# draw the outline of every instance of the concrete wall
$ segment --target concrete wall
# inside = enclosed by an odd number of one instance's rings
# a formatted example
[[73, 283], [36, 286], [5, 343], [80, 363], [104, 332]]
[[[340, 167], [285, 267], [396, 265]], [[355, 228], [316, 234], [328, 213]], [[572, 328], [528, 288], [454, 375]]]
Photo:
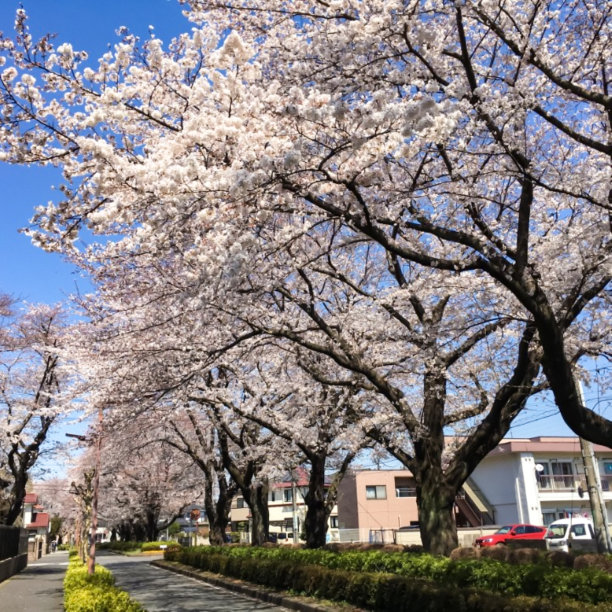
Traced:
[[[350, 473], [344, 476], [338, 488], [338, 495], [337, 499], [339, 527], [341, 530], [358, 529], [359, 525], [359, 519], [357, 506], [356, 483], [356, 474]], [[349, 538], [347, 541], [355, 540], [355, 538]]]
[[0, 561], [0, 582], [4, 581], [27, 567], [28, 557], [27, 553], [23, 553], [14, 557]]
[[521, 479], [523, 466], [522, 466], [519, 454], [507, 454], [509, 455], [490, 456], [484, 461], [479, 464], [470, 477], [484, 494], [489, 502], [495, 509], [495, 519], [497, 524], [501, 525], [520, 522], [529, 522], [519, 517], [519, 508], [517, 504], [517, 491], [520, 498], [522, 486]]
[[[457, 532], [458, 538], [458, 543], [460, 547], [469, 547], [473, 546], [475, 540], [479, 537], [497, 532], [498, 526], [485, 526], [477, 528], [458, 528]], [[404, 531], [398, 531], [396, 534], [396, 543], [406, 546], [422, 544], [419, 529]]]

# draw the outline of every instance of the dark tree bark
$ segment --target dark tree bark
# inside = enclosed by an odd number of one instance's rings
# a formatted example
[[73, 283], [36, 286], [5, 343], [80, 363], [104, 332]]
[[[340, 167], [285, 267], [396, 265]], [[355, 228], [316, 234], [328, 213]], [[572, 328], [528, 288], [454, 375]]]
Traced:
[[333, 508], [337, 500], [338, 487], [355, 455], [353, 452], [347, 454], [338, 470], [334, 474], [330, 483], [326, 483], [326, 466], [328, 458], [327, 449], [313, 452], [302, 445], [302, 450], [306, 455], [311, 467], [310, 471], [308, 489], [304, 498], [307, 509], [305, 519], [306, 548], [320, 548], [326, 544], [329, 519]]
[[176, 424], [172, 422], [171, 426], [180, 442], [167, 438], [162, 441], [166, 443], [189, 456], [204, 474], [204, 505], [210, 527], [209, 540], [212, 545], [224, 545], [226, 541], [226, 531], [229, 524], [229, 517], [232, 500], [237, 490], [235, 483], [228, 481], [222, 460], [216, 453], [216, 444], [219, 440], [215, 438], [216, 430], [212, 427], [205, 431], [200, 427], [192, 412], [188, 411], [187, 415], [196, 437], [198, 448], [191, 442]]
[[29, 471], [36, 463], [40, 454], [40, 447], [46, 439], [49, 429], [54, 421], [54, 417], [39, 417], [40, 427], [31, 444], [13, 443], [8, 454], [8, 465], [13, 481], [8, 494], [9, 501], [5, 516], [0, 518], [0, 523], [11, 525], [20, 517], [23, 509], [23, 503], [26, 493], [26, 487], [29, 477]]
[[[267, 542], [269, 537], [269, 518], [268, 497], [269, 487], [267, 481], [254, 483], [248, 488], [248, 500], [246, 496], [244, 498], [251, 512], [251, 520], [252, 524], [251, 531], [251, 541], [252, 545], [261, 545]], [[243, 496], [245, 491], [241, 489]]]
[[268, 542], [269, 536], [268, 481], [258, 477], [261, 469], [261, 460], [251, 459], [246, 460], [234, 457], [230, 447], [230, 440], [238, 453], [244, 453], [256, 443], [260, 427], [249, 423], [241, 428], [239, 434], [231, 430], [213, 409], [215, 425], [217, 430], [220, 446], [221, 457], [223, 465], [240, 491], [251, 513], [251, 544], [256, 547]]
[[232, 499], [236, 491], [235, 486], [229, 486], [224, 476], [218, 476], [217, 483], [219, 489], [217, 498], [215, 500], [213, 488], [213, 480], [212, 476], [207, 476], [205, 484], [204, 500], [204, 504], [209, 523], [209, 540], [211, 545], [221, 546], [226, 544], [226, 533], [229, 522], [229, 516], [231, 507]]
[[325, 545], [330, 511], [326, 502], [325, 487], [325, 456], [312, 454], [309, 458], [310, 466], [310, 471], [308, 489], [304, 499], [307, 509], [304, 522], [304, 528], [306, 536], [306, 548], [319, 548]]
[[[7, 508], [4, 516], [0, 516], [0, 523], [11, 525], [18, 519], [22, 512], [29, 472], [36, 463], [40, 455], [41, 447], [46, 440], [49, 430], [55, 419], [54, 416], [37, 415], [37, 411], [51, 408], [53, 400], [53, 394], [59, 389], [59, 385], [56, 374], [58, 359], [56, 355], [48, 354], [44, 359], [44, 368], [34, 400], [34, 405], [28, 415], [13, 432], [18, 436], [22, 435], [28, 427], [32, 427], [36, 423], [36, 432], [31, 442], [27, 443], [21, 440], [10, 443], [7, 459], [7, 465], [12, 478], [12, 484], [9, 491]], [[11, 407], [11, 401], [7, 396], [6, 401], [10, 413]]]

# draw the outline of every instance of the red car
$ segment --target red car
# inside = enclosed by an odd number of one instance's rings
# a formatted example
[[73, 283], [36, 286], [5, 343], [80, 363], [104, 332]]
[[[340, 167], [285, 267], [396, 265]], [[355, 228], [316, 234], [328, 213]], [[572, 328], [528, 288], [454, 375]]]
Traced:
[[509, 541], [513, 541], [523, 539], [544, 539], [547, 532], [547, 527], [525, 524], [513, 524], [503, 526], [495, 533], [481, 537], [475, 540], [474, 545], [478, 547], [491, 546], [505, 544]]

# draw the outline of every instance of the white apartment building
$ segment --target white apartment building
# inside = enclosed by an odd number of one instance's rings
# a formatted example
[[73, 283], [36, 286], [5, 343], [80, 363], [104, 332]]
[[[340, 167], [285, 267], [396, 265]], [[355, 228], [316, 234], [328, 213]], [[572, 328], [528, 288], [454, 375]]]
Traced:
[[[304, 500], [308, 485], [308, 472], [302, 468], [297, 468], [293, 473], [293, 479], [270, 483], [268, 497], [269, 523], [271, 534], [282, 534], [283, 541], [289, 543], [293, 542], [294, 523], [297, 527], [297, 534], [300, 535], [306, 513], [306, 506]], [[250, 511], [242, 495], [237, 495], [233, 501], [231, 509], [231, 517], [232, 531], [239, 531], [243, 540], [246, 541], [250, 527]], [[338, 516], [336, 505], [332, 511], [328, 525], [328, 537], [332, 540], [337, 540]]]
[[[546, 525], [559, 518], [572, 515], [582, 515], [591, 516], [579, 439], [571, 437], [549, 437], [542, 436], [526, 439], [505, 439], [485, 458], [471, 475], [471, 479], [478, 487], [495, 511], [496, 524], [525, 523]], [[612, 449], [594, 444], [596, 464], [606, 506], [608, 523], [612, 525]], [[584, 492], [582, 498], [579, 493], [579, 487]]]

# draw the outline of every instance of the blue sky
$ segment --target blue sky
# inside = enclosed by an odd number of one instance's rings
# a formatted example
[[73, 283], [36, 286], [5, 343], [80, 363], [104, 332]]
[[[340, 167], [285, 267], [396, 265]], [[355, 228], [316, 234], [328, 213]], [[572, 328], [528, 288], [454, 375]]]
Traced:
[[[57, 255], [46, 253], [31, 245], [27, 237], [17, 232], [19, 228], [26, 225], [35, 207], [55, 198], [52, 186], [60, 184], [60, 174], [52, 168], [16, 167], [0, 164], [0, 259], [0, 289], [26, 301], [52, 303], [63, 300], [76, 291], [87, 291], [88, 283]], [[134, 33], [144, 38], [148, 36], [150, 24], [154, 27], [156, 35], [167, 44], [173, 37], [192, 26], [183, 18], [178, 0], [23, 0], [22, 4], [28, 13], [31, 32], [35, 38], [47, 32], [57, 33], [56, 43], [70, 42], [74, 48], [87, 50], [92, 63], [117, 41], [116, 29], [125, 25]], [[516, 437], [543, 435], [571, 435], [550, 401], [537, 401], [530, 405], [517, 421], [526, 425], [513, 427], [512, 435]], [[12, 0], [1, 0], [0, 5], [0, 30], [7, 34], [12, 32], [15, 13], [20, 3]], [[588, 405], [598, 402], [597, 388], [586, 391]]]
[[[88, 283], [57, 255], [46, 253], [31, 245], [27, 237], [18, 233], [18, 229], [27, 225], [35, 207], [56, 198], [51, 186], [60, 184], [60, 173], [53, 168], [17, 167], [0, 164], [0, 256], [2, 260], [0, 267], [0, 291], [7, 292], [22, 300], [33, 302], [55, 303], [78, 291], [87, 291]], [[56, 44], [69, 41], [75, 49], [85, 49], [93, 62], [106, 51], [109, 43], [117, 42], [116, 29], [124, 25], [136, 34], [144, 38], [149, 36], [149, 25], [153, 26], [157, 35], [166, 43], [173, 37], [190, 27], [177, 0], [22, 0], [22, 4], [28, 14], [31, 33], [36, 38], [47, 32], [57, 33]], [[14, 16], [19, 4], [18, 0], [1, 0], [0, 5], [0, 30], [8, 35], [13, 32]]]

